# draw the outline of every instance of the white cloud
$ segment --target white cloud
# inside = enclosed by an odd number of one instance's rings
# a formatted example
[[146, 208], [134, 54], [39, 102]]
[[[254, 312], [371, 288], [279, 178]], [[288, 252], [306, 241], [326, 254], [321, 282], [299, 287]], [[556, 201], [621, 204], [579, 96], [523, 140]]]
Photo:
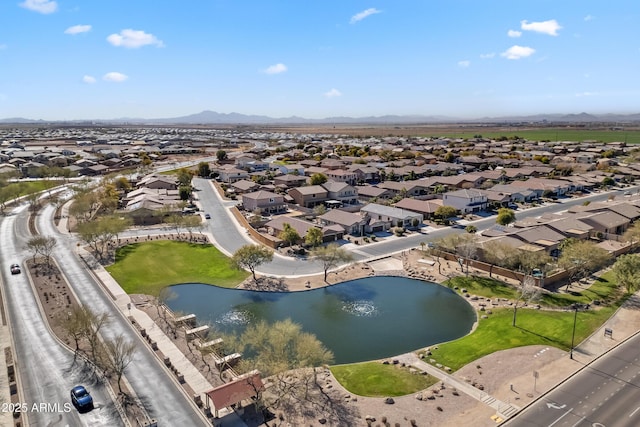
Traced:
[[496, 54], [494, 52], [490, 52], [492, 53], [480, 54], [480, 58], [483, 59], [489, 59], [494, 58]]
[[350, 21], [351, 25], [362, 20], [371, 15], [381, 13], [381, 11], [375, 8], [369, 8], [351, 17]]
[[287, 68], [285, 64], [279, 63], [278, 64], [272, 65], [263, 70], [266, 74], [277, 74], [282, 73], [287, 71]]
[[458, 62], [458, 66], [462, 68], [468, 68], [471, 64], [472, 63], [468, 60], [463, 60]]
[[513, 30], [509, 29], [507, 34], [509, 38], [510, 37], [513, 38], [517, 38], [521, 36], [522, 34], [522, 32], [521, 31]]
[[332, 89], [325, 93], [324, 94], [325, 97], [330, 98], [338, 97], [342, 96], [342, 93], [338, 90], [334, 88], [332, 88]]
[[525, 20], [521, 21], [521, 29], [527, 31], [532, 31], [549, 35], [556, 36], [559, 34], [556, 32], [562, 28], [555, 19], [545, 21], [537, 22], [529, 22]]
[[535, 53], [535, 49], [528, 47], [520, 46], [515, 44], [500, 55], [508, 59], [512, 59], [516, 60], [522, 58], [530, 56]]
[[157, 39], [154, 35], [146, 33], [140, 30], [124, 29], [118, 34], [112, 34], [107, 37], [107, 41], [113, 45], [119, 47], [121, 46], [127, 48], [139, 48], [148, 45], [155, 45], [160, 48], [164, 46], [162, 41]]
[[117, 72], [109, 72], [103, 76], [103, 80], [111, 82], [122, 82], [128, 79], [128, 76], [124, 74]]
[[74, 35], [78, 34], [88, 32], [92, 29], [92, 25], [76, 25], [68, 28], [63, 32], [66, 34]]
[[57, 6], [58, 6], [56, 1], [48, 0], [26, 0], [19, 4], [23, 8], [44, 14], [48, 14], [53, 13], [57, 10]]
[[584, 17], [584, 21], [591, 21], [596, 18], [595, 17], [591, 15], [588, 15]]
[[96, 78], [92, 76], [88, 75], [84, 75], [82, 79], [83, 82], [88, 84], [92, 84], [96, 82]]

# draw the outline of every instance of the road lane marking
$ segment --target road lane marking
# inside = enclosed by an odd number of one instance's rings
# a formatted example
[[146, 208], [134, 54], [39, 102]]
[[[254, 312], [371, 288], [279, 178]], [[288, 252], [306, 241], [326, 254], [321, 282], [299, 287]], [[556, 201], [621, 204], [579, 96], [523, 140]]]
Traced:
[[548, 426], [548, 427], [552, 427], [556, 424], [563, 418], [568, 414], [572, 412], [573, 410], [573, 408], [571, 408], [558, 418], [558, 419]]
[[582, 416], [584, 417], [582, 417], [575, 423], [574, 423], [572, 427], [575, 427], [581, 423], [586, 417]]
[[639, 409], [640, 411], [640, 407], [636, 408], [629, 416], [630, 419], [636, 412], [638, 412]]

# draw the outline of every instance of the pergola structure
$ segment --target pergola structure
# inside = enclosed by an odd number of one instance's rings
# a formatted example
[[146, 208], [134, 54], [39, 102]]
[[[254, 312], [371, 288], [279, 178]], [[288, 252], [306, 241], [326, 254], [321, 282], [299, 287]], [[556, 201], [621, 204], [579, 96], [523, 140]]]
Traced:
[[227, 383], [212, 389], [206, 392], [207, 400], [207, 406], [213, 409], [215, 418], [217, 418], [219, 410], [240, 404], [243, 400], [256, 398], [260, 392], [265, 388], [258, 370], [253, 370], [234, 379]]

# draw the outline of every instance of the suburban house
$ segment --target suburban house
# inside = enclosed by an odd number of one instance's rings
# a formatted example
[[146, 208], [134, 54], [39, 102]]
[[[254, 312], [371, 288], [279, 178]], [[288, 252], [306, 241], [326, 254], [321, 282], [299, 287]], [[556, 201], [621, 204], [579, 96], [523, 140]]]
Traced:
[[363, 235], [365, 232], [366, 226], [368, 222], [366, 218], [359, 214], [343, 211], [339, 209], [333, 209], [318, 217], [323, 225], [339, 225], [343, 229], [345, 234], [350, 234], [356, 236]]
[[322, 186], [327, 192], [328, 203], [329, 202], [339, 201], [341, 205], [348, 204], [358, 204], [358, 194], [357, 189], [348, 183], [342, 182], [327, 181], [326, 183], [322, 184]]
[[174, 177], [162, 175], [158, 175], [152, 174], [144, 177], [137, 182], [137, 187], [139, 188], [144, 187], [150, 189], [178, 190], [178, 182]]
[[367, 215], [371, 219], [381, 221], [389, 222], [391, 226], [402, 227], [406, 229], [417, 229], [423, 220], [423, 215], [409, 210], [372, 203], [371, 203], [361, 208], [360, 212]]
[[232, 165], [224, 165], [214, 170], [219, 174], [219, 181], [229, 184], [241, 180], [245, 179], [249, 179], [249, 175], [246, 171], [236, 168]]
[[303, 175], [288, 174], [284, 175], [281, 175], [274, 178], [273, 183], [277, 186], [281, 186], [285, 188], [290, 188], [302, 186], [306, 184], [308, 178]]
[[450, 206], [461, 212], [463, 214], [474, 212], [478, 212], [486, 209], [488, 201], [487, 196], [478, 190], [470, 189], [463, 189], [455, 191], [444, 193], [442, 198], [444, 206]]
[[319, 185], [312, 185], [303, 187], [295, 188], [288, 190], [288, 195], [293, 199], [296, 204], [306, 208], [312, 208], [320, 204], [323, 204], [328, 198], [328, 191], [323, 187]]
[[[285, 228], [284, 224], [288, 224], [297, 232], [300, 237], [302, 242], [305, 238], [308, 231], [313, 228], [319, 228], [313, 223], [295, 217], [279, 216], [267, 222], [264, 226], [270, 235], [277, 237]], [[344, 232], [342, 228], [334, 225], [321, 227], [321, 229], [323, 236], [323, 242], [328, 242], [342, 239]]]
[[439, 207], [443, 206], [443, 202], [441, 199], [421, 200], [410, 198], [405, 198], [400, 201], [394, 204], [394, 207], [407, 210], [418, 213], [422, 214], [425, 219], [427, 218], [431, 219], [434, 217], [435, 213]]
[[364, 202], [368, 202], [373, 199], [392, 199], [395, 193], [391, 190], [370, 185], [366, 185], [357, 187], [359, 200]]
[[261, 186], [256, 182], [249, 180], [243, 179], [230, 184], [230, 190], [232, 189], [236, 194], [240, 194], [252, 192], [257, 190]]
[[256, 210], [260, 210], [263, 213], [275, 214], [285, 212], [287, 211], [287, 206], [284, 200], [284, 196], [264, 190], [259, 190], [259, 191], [248, 193], [242, 195], [242, 206], [245, 211], [252, 212]]
[[357, 174], [354, 172], [341, 169], [329, 169], [324, 173], [330, 181], [345, 183], [355, 185], [357, 181]]

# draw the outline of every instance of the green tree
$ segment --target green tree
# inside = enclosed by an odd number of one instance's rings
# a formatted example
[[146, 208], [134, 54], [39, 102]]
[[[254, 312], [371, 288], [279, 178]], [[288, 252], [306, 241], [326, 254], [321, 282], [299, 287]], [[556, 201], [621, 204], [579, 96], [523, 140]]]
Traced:
[[639, 288], [640, 282], [640, 257], [636, 254], [626, 254], [618, 257], [612, 268], [612, 270], [618, 284], [624, 287], [628, 293], [633, 293]]
[[447, 220], [452, 217], [456, 216], [458, 212], [454, 207], [450, 206], [443, 205], [438, 207], [434, 213], [434, 216], [442, 220]]
[[305, 239], [306, 244], [312, 247], [316, 247], [323, 243], [323, 234], [321, 229], [317, 227], [311, 227], [307, 232]]
[[177, 171], [176, 175], [179, 187], [180, 186], [191, 186], [191, 182], [193, 177], [193, 173], [189, 170], [185, 168], [182, 168]]
[[501, 208], [498, 210], [498, 214], [496, 218], [496, 223], [500, 225], [505, 226], [512, 223], [516, 221], [516, 216], [514, 211], [508, 208]]
[[231, 263], [233, 267], [240, 270], [243, 269], [247, 269], [252, 273], [254, 281], [257, 280], [255, 270], [257, 267], [267, 262], [271, 262], [273, 258], [273, 251], [259, 245], [248, 244], [241, 247], [234, 253], [231, 259]]
[[567, 291], [572, 283], [585, 277], [589, 274], [605, 265], [611, 259], [611, 255], [605, 250], [596, 246], [594, 242], [583, 240], [570, 239], [563, 246], [562, 252], [558, 260], [558, 266], [568, 272]]
[[283, 230], [278, 234], [278, 238], [279, 238], [285, 242], [290, 246], [298, 242], [301, 238], [298, 232], [288, 223], [283, 223]]
[[219, 162], [226, 160], [227, 156], [227, 152], [224, 150], [218, 150], [216, 153], [216, 157]]
[[614, 185], [615, 185], [615, 180], [611, 177], [608, 176], [604, 178], [601, 183], [601, 186], [607, 188], [605, 187], [610, 187]]
[[114, 184], [119, 191], [125, 192], [131, 190], [132, 186], [129, 180], [125, 177], [119, 177], [114, 180]]
[[[330, 417], [336, 415], [335, 405], [325, 393], [317, 393], [318, 380], [315, 367], [324, 366], [333, 362], [333, 354], [312, 334], [303, 331], [300, 325], [286, 319], [272, 324], [262, 321], [251, 323], [236, 340], [236, 351], [248, 356], [238, 365], [239, 372], [247, 372], [256, 369], [264, 376], [270, 378], [271, 385], [267, 391], [256, 390], [257, 402], [260, 409], [273, 409], [286, 408], [288, 412], [294, 412], [300, 414], [323, 407], [323, 415]], [[333, 423], [331, 425], [354, 425], [353, 420]]]
[[478, 231], [476, 226], [472, 225], [467, 225], [465, 228], [465, 230], [467, 233], [474, 234]]
[[78, 224], [78, 233], [81, 239], [89, 245], [94, 256], [101, 262], [106, 261], [111, 253], [113, 253], [112, 242], [117, 239], [119, 234], [131, 225], [132, 222], [130, 218], [117, 216], [108, 216], [104, 217], [100, 217], [94, 220], [85, 222]]
[[631, 248], [636, 248], [635, 247], [640, 240], [640, 221], [636, 221], [623, 233], [622, 239], [626, 242], [630, 243]]
[[198, 176], [202, 177], [207, 178], [211, 175], [211, 170], [208, 162], [200, 162], [198, 165]]
[[343, 263], [351, 262], [353, 259], [352, 255], [335, 243], [328, 244], [330, 245], [315, 248], [310, 251], [311, 258], [322, 263], [324, 272], [324, 281], [327, 282], [328, 270], [334, 268]]
[[326, 206], [323, 204], [318, 204], [313, 208], [313, 212], [316, 216], [320, 216], [326, 213], [327, 211]]
[[326, 183], [328, 179], [327, 176], [321, 173], [316, 173], [310, 176], [310, 184], [313, 185], [320, 185]]

